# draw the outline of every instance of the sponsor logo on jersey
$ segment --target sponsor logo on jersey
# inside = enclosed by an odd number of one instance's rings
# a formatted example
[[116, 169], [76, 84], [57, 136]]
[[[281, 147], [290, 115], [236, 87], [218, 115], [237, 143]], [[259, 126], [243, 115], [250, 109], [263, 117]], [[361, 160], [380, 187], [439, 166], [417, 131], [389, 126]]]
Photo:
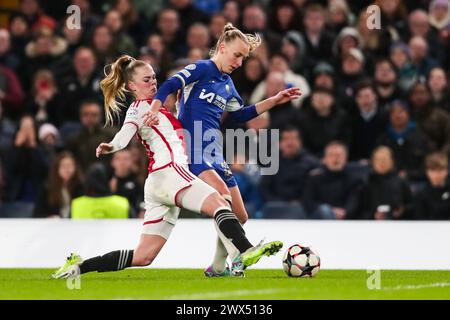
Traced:
[[199, 99], [205, 100], [217, 106], [222, 109], [225, 109], [226, 105], [226, 99], [219, 95], [212, 92], [206, 93], [206, 89], [202, 89], [201, 93], [200, 91]]
[[190, 70], [191, 70], [191, 71], [196, 69], [196, 65], [194, 64], [190, 64], [186, 66], [185, 69]]

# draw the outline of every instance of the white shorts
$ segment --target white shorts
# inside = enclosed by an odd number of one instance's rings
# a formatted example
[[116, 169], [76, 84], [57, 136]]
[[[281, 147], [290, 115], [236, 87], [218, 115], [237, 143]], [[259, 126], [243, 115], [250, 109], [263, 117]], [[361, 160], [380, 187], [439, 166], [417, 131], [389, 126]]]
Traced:
[[[162, 169], [150, 173], [146, 180], [144, 188], [144, 197], [146, 213], [144, 217], [143, 234], [159, 235], [168, 239], [173, 228], [178, 218], [181, 209], [180, 205], [189, 210], [200, 213], [202, 204], [208, 196], [217, 191], [191, 173], [185, 165], [179, 165], [173, 163]], [[176, 202], [178, 194], [185, 189], [186, 191], [180, 204]]]

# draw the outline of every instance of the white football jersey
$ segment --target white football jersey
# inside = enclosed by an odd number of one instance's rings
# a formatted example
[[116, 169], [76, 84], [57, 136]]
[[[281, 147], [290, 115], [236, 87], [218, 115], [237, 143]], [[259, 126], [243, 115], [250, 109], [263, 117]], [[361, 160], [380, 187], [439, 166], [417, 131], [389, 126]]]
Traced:
[[144, 113], [150, 110], [151, 99], [146, 100], [137, 100], [131, 104], [127, 111], [124, 124], [129, 123], [134, 124], [137, 128], [137, 137], [146, 148], [149, 161], [149, 173], [167, 166], [171, 163], [175, 163], [183, 165], [187, 165], [187, 157], [185, 152], [182, 128], [181, 124], [163, 105], [160, 109], [158, 113], [159, 124], [151, 127], [146, 126], [143, 121], [143, 117]]

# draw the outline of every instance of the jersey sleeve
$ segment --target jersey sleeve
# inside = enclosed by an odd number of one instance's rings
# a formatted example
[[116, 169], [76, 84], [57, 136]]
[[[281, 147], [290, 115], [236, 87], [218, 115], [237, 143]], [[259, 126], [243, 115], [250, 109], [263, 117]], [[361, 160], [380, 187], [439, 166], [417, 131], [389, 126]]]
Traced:
[[124, 125], [128, 123], [135, 125], [138, 131], [144, 124], [143, 121], [142, 116], [139, 111], [139, 104], [143, 102], [138, 101], [134, 103], [128, 108], [124, 121]]
[[158, 90], [155, 99], [160, 100], [163, 104], [169, 94], [174, 93], [188, 85], [201, 79], [207, 74], [208, 67], [205, 61], [201, 60], [193, 64], [190, 64], [175, 74], [170, 78], [164, 82]]

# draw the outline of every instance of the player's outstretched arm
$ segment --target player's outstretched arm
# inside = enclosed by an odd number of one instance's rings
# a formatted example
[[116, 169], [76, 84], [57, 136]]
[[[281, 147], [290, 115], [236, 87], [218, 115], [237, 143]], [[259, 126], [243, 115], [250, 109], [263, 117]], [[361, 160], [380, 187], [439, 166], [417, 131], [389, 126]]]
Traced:
[[137, 127], [136, 124], [129, 122], [124, 124], [119, 132], [115, 136], [111, 142], [107, 143], [101, 143], [96, 149], [96, 158], [100, 157], [100, 155], [105, 154], [113, 153], [120, 150], [125, 148], [129, 143], [137, 131]]
[[277, 95], [271, 97], [260, 102], [256, 103], [256, 110], [258, 114], [259, 115], [269, 110], [277, 105], [283, 104], [287, 102], [292, 100], [297, 99], [301, 96], [301, 92], [299, 88], [293, 87], [295, 88], [291, 88], [280, 91]]
[[260, 102], [254, 105], [246, 106], [234, 111], [229, 113], [231, 117], [232, 121], [239, 123], [243, 123], [248, 121], [269, 110], [275, 106], [300, 97], [301, 93], [299, 88], [292, 88], [281, 91], [276, 95]]

